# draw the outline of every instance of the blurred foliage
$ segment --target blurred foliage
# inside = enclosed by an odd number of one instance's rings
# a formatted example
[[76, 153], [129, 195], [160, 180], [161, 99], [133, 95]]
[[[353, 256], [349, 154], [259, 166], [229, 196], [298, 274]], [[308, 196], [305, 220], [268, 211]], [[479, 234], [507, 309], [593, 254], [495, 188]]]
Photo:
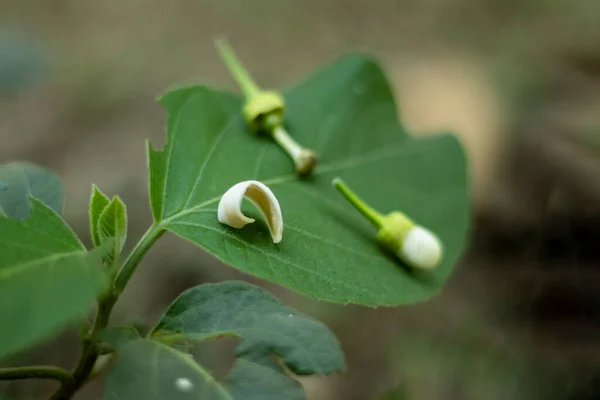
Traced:
[[0, 95], [8, 93], [13, 93], [26, 88], [40, 81], [42, 78], [47, 67], [45, 56], [43, 49], [38, 43], [36, 43], [15, 31], [4, 29], [0, 26]]

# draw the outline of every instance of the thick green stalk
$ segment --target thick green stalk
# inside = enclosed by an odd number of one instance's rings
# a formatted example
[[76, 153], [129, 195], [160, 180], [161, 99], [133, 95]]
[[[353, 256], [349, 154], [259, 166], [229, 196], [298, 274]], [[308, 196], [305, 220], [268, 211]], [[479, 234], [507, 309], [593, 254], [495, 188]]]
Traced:
[[155, 224], [147, 231], [127, 258], [115, 279], [114, 284], [114, 289], [117, 295], [117, 296], [122, 292], [132, 276], [141, 260], [157, 240], [161, 237], [165, 230]]
[[98, 311], [93, 325], [86, 336], [82, 339], [83, 349], [79, 361], [72, 374], [72, 380], [64, 382], [57, 392], [51, 398], [51, 400], [69, 400], [86, 382], [93, 369], [101, 349], [98, 348], [94, 338], [97, 333], [105, 328], [108, 324], [111, 312], [120, 295], [142, 259], [159, 237], [163, 234], [164, 230], [153, 225], [140, 240], [130, 254], [117, 275], [114, 282], [113, 289], [100, 299], [98, 303]]

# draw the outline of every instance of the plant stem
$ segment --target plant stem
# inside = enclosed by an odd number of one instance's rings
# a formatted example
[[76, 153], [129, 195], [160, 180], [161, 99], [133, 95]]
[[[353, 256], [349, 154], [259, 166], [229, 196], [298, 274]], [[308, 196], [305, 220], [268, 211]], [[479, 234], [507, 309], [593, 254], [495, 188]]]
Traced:
[[304, 149], [296, 142], [282, 126], [278, 126], [273, 129], [272, 135], [275, 141], [291, 156], [295, 163], [297, 163], [299, 158], [300, 158], [301, 154]]
[[0, 380], [8, 380], [37, 379], [51, 379], [60, 381], [66, 383], [73, 381], [73, 376], [66, 370], [58, 367], [50, 366], [26, 366], [24, 367], [0, 368]]
[[382, 228], [382, 220], [383, 216], [378, 212], [369, 206], [363, 201], [339, 178], [335, 178], [333, 181], [333, 184], [347, 200], [371, 222], [378, 228]]
[[148, 230], [140, 240], [129, 255], [116, 277], [114, 283], [114, 289], [118, 297], [124, 289], [137, 267], [141, 260], [157, 240], [161, 237], [164, 232], [164, 229], [154, 224]]
[[72, 379], [68, 381], [64, 381], [61, 387], [54, 394], [50, 400], [69, 400], [86, 382], [93, 369], [99, 354], [99, 349], [96, 344], [94, 337], [96, 334], [107, 326], [113, 308], [123, 290], [140, 262], [144, 256], [164, 231], [163, 229], [153, 225], [143, 236], [132, 251], [115, 279], [112, 290], [107, 293], [98, 300], [98, 311], [93, 325], [87, 334], [82, 338], [83, 348], [79, 361], [72, 374]]
[[240, 87], [246, 99], [250, 99], [260, 92], [260, 88], [256, 84], [253, 79], [249, 74], [237, 57], [234, 51], [225, 39], [221, 39], [216, 41], [217, 48], [228, 69]]

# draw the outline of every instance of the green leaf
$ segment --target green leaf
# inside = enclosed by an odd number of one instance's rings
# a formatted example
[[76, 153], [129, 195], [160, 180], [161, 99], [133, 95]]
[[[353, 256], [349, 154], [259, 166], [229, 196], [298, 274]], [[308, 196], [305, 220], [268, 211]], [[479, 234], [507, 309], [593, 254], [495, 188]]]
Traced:
[[[109, 377], [106, 399], [127, 399], [134, 394], [144, 399], [187, 398], [229, 399], [249, 400], [306, 399], [299, 384], [285, 373], [284, 366], [299, 375], [325, 374], [341, 370], [344, 366], [343, 354], [336, 339], [323, 324], [287, 307], [263, 289], [243, 282], [225, 282], [216, 284], [207, 284], [186, 290], [170, 307], [148, 339], [130, 341], [119, 349], [119, 361]], [[236, 349], [236, 363], [223, 383], [218, 383], [205, 368], [199, 365], [185, 353], [172, 347], [184, 341], [193, 342], [218, 338], [224, 336], [234, 336], [242, 339]], [[182, 394], [175, 383], [178, 378], [190, 379], [193, 390], [187, 394]], [[148, 385], [148, 381], [152, 381], [154, 385]]]
[[325, 325], [284, 305], [265, 290], [243, 282], [232, 281], [215, 284], [206, 284], [189, 289], [182, 293], [165, 314], [151, 335], [167, 342], [186, 340], [202, 340], [226, 336], [236, 336], [244, 339], [237, 348], [237, 357], [244, 357], [248, 354], [253, 354], [253, 359], [258, 355], [274, 355], [281, 357], [286, 366], [294, 373], [301, 375], [330, 373], [344, 368], [343, 356], [336, 338], [329, 332]]
[[[445, 135], [418, 140], [411, 138], [399, 124], [390, 88], [377, 64], [360, 56], [347, 56], [285, 93], [287, 103], [286, 122], [288, 129], [298, 142], [317, 151], [321, 163], [309, 179], [301, 180], [295, 175], [292, 161], [273, 141], [252, 135], [244, 124], [241, 114], [242, 101], [236, 96], [196, 86], [171, 91], [160, 100], [168, 114], [168, 139], [164, 150], [155, 151], [149, 146], [150, 190], [153, 213], [159, 226], [195, 243], [236, 268], [318, 299], [342, 303], [357, 303], [371, 306], [407, 304], [426, 300], [439, 291], [451, 273], [463, 250], [468, 224], [468, 187], [464, 153], [455, 136]], [[400, 210], [437, 234], [444, 244], [445, 256], [436, 271], [418, 275], [380, 249], [375, 240], [375, 229], [330, 186], [335, 176], [342, 177], [369, 204], [383, 213]], [[251, 207], [244, 211], [259, 218], [258, 222], [238, 230], [218, 223], [216, 209], [222, 194], [234, 184], [249, 179], [260, 180], [271, 188], [281, 204], [284, 223], [283, 241], [278, 244], [272, 243], [267, 227]]]
[[99, 266], [100, 259], [106, 253], [106, 249], [100, 248], [88, 253], [75, 235], [62, 219], [51, 209], [32, 197], [30, 216], [25, 222], [0, 216], [0, 305], [0, 326], [0, 357], [8, 355], [34, 344], [55, 333], [65, 324], [82, 316], [105, 285], [105, 277]]
[[7, 164], [0, 165], [0, 216], [3, 215], [22, 220], [27, 218], [30, 212], [30, 205], [29, 196], [35, 197], [59, 214], [63, 213], [64, 193], [62, 184], [58, 176], [54, 173], [42, 167], [30, 163], [22, 162], [15, 162]]
[[[215, 380], [208, 371], [198, 364], [187, 354], [159, 342], [145, 339], [138, 339], [125, 344], [119, 351], [118, 362], [108, 375], [108, 380], [103, 399], [108, 400], [123, 400], [136, 399], [153, 400], [176, 399], [180, 400], [191, 399], [222, 400], [305, 400], [306, 398], [299, 384], [291, 378], [251, 361], [239, 360], [230, 374], [230, 378], [222, 383]], [[180, 379], [187, 380], [191, 385], [189, 389], [183, 390], [177, 385]]]
[[90, 229], [93, 242], [96, 246], [100, 246], [100, 239], [98, 231], [98, 227], [101, 213], [107, 207], [110, 202], [109, 197], [103, 194], [96, 185], [93, 185], [92, 194], [90, 201], [89, 211], [90, 217]]
[[127, 235], [127, 214], [125, 205], [118, 196], [115, 196], [101, 213], [99, 217], [97, 230], [98, 232], [98, 239], [100, 244], [106, 243], [109, 239], [112, 241], [114, 247], [110, 253], [110, 257], [115, 260], [117, 259], [125, 243]]

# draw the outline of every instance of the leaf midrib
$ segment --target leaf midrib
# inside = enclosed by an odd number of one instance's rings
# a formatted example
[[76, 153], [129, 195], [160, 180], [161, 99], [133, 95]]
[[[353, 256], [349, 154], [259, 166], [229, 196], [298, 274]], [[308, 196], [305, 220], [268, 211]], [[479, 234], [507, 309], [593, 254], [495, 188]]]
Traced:
[[[406, 142], [401, 145], [392, 147], [383, 147], [380, 149], [372, 151], [364, 155], [330, 163], [320, 166], [315, 169], [314, 176], [318, 175], [341, 170], [348, 170], [391, 158], [399, 156], [398, 151], [406, 150]], [[195, 212], [209, 205], [216, 203], [221, 199], [222, 195], [219, 195], [194, 206], [176, 213], [160, 221], [159, 225], [168, 230], [168, 224], [184, 216]], [[266, 186], [275, 186], [293, 181], [298, 179], [295, 174], [289, 174], [283, 176], [271, 178], [263, 181]], [[411, 152], [406, 152], [402, 155], [410, 154], [414, 152], [422, 151], [420, 147], [411, 148]], [[420, 142], [427, 141], [422, 138]], [[201, 181], [201, 175], [197, 181]]]

